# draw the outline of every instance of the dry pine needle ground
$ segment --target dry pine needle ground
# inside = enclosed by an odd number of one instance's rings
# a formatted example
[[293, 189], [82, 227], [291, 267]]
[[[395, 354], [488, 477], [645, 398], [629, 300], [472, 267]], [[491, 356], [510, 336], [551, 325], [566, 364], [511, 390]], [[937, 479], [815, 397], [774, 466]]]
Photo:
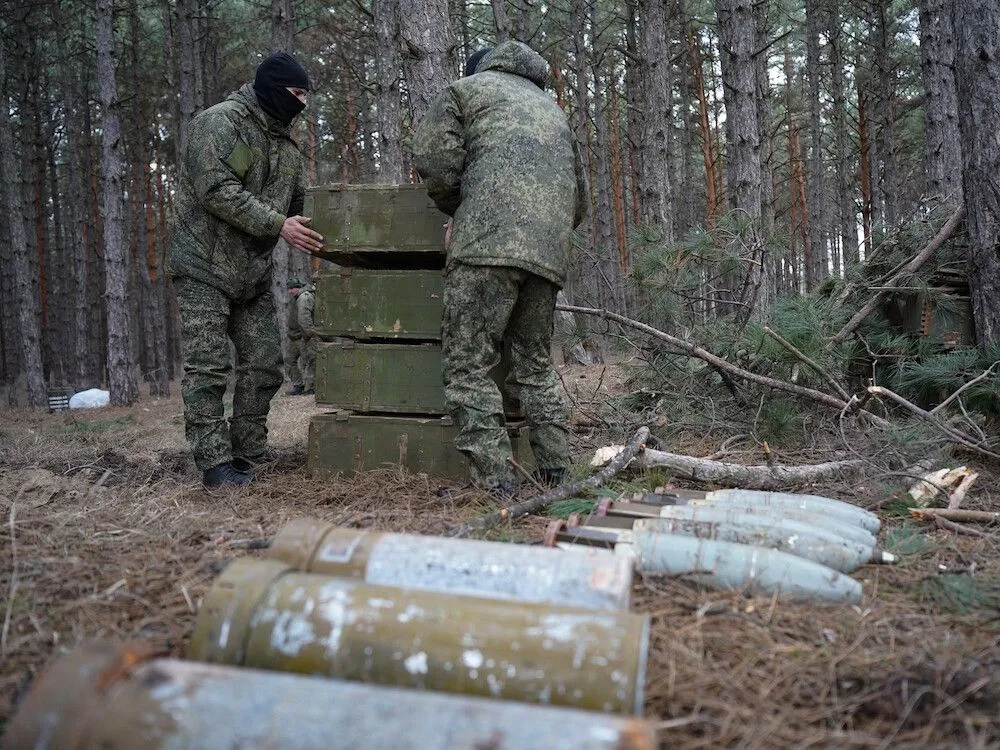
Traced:
[[[283, 457], [250, 491], [209, 497], [202, 492], [183, 440], [182, 407], [177, 399], [143, 399], [137, 407], [54, 414], [0, 411], [0, 726], [11, 714], [16, 699], [55, 651], [90, 638], [145, 637], [183, 656], [198, 604], [224, 563], [245, 553], [240, 541], [272, 536], [290, 518], [307, 514], [344, 525], [431, 534], [491, 510], [483, 495], [462, 489], [440, 498], [435, 480], [386, 470], [346, 479], [312, 480], [304, 469], [308, 418], [318, 410], [311, 399], [278, 397], [271, 416], [272, 441]], [[682, 581], [647, 578], [636, 585], [635, 607], [653, 615], [652, 645], [646, 687], [648, 716], [660, 720], [664, 743], [674, 747], [1000, 747], [1000, 533], [980, 538], [908, 525], [900, 515], [885, 514], [887, 542], [906, 554], [900, 567], [860, 569], [867, 596], [859, 608], [793, 605], [696, 590]], [[498, 533], [504, 540], [538, 542], [546, 520], [532, 517]], [[985, 471], [964, 507], [995, 508], [995, 474]], [[818, 493], [866, 504], [874, 499], [850, 487], [827, 487]], [[584, 442], [578, 441], [579, 460], [587, 458]]]

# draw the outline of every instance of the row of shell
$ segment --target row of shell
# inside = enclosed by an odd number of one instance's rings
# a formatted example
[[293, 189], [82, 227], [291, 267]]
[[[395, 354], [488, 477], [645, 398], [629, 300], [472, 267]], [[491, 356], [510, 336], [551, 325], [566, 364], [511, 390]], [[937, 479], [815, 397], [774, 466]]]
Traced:
[[222, 572], [200, 607], [187, 661], [158, 658], [139, 647], [98, 644], [76, 650], [50, 666], [35, 683], [4, 738], [2, 748], [257, 748], [261, 747], [350, 748], [650, 748], [657, 746], [653, 725], [640, 719], [649, 635], [649, 616], [629, 612], [633, 564], [607, 550], [570, 550], [345, 529], [302, 518], [287, 525], [272, 542], [266, 559], [238, 559]]
[[876, 537], [881, 525], [876, 515], [845, 502], [819, 496], [737, 490], [724, 490], [706, 493], [664, 491], [635, 498], [635, 502], [603, 502], [596, 513], [583, 522], [550, 534], [550, 541], [566, 548], [598, 543], [613, 548], [620, 555], [633, 558], [640, 572], [686, 577], [713, 589], [731, 589], [794, 600], [857, 603], [862, 599], [862, 584], [848, 575], [862, 565], [893, 563], [896, 557], [878, 547]]

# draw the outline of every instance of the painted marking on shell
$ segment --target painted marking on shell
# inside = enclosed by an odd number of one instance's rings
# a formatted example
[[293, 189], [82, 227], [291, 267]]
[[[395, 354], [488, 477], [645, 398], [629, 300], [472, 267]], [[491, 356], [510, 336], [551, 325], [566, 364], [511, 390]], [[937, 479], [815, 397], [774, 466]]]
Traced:
[[404, 660], [404, 666], [410, 674], [427, 674], [428, 670], [427, 656], [425, 652], [421, 651], [411, 656]]
[[220, 627], [219, 639], [218, 642], [219, 648], [225, 648], [228, 642], [230, 631], [230, 623], [228, 619], [223, 621]]
[[295, 613], [286, 611], [279, 614], [274, 624], [271, 634], [271, 647], [287, 656], [294, 657], [298, 655], [303, 648], [313, 642], [316, 636], [309, 621]]
[[462, 659], [465, 666], [471, 669], [477, 669], [483, 665], [484, 661], [482, 653], [477, 650], [468, 650], [463, 652]]
[[410, 603], [397, 617], [397, 621], [401, 623], [405, 623], [422, 616], [425, 614], [423, 609]]
[[498, 679], [493, 673], [487, 675], [486, 680], [491, 693], [495, 696], [499, 696], [501, 694], [503, 685], [502, 681]]

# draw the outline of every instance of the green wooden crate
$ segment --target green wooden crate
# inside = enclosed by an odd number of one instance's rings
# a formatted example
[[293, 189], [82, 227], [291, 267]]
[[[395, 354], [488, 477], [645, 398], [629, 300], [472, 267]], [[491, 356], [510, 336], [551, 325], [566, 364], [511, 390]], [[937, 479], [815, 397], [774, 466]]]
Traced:
[[372, 262], [381, 267], [406, 259], [405, 268], [423, 260], [425, 267], [443, 267], [445, 254], [443, 249], [444, 225], [449, 218], [439, 211], [427, 195], [423, 185], [359, 185], [336, 184], [327, 186], [307, 188], [303, 213], [312, 219], [311, 227], [324, 236], [324, 249], [321, 256], [343, 265], [356, 265], [359, 260]]
[[440, 270], [401, 270], [365, 269], [345, 267], [334, 273], [322, 275], [317, 281], [315, 314], [314, 319], [318, 335], [325, 337], [348, 337], [361, 340], [374, 339], [403, 339], [440, 340], [442, 312], [443, 277]]
[[[338, 474], [350, 475], [360, 471], [399, 466], [413, 473], [423, 473], [433, 476], [467, 482], [469, 477], [467, 459], [452, 446], [456, 429], [449, 417], [421, 417], [354, 414], [348, 411], [314, 415], [310, 422], [308, 448], [308, 471], [312, 477], [327, 477]], [[523, 425], [513, 424], [508, 427], [515, 459], [530, 472], [536, 468], [529, 444], [527, 430]]]
[[[316, 400], [318, 404], [333, 408], [361, 412], [441, 415], [446, 414], [440, 343], [366, 343], [351, 341], [318, 343], [316, 366]], [[506, 398], [505, 409], [508, 416], [520, 416], [520, 405], [515, 399]], [[494, 375], [495, 382], [502, 384], [507, 371], [506, 361], [502, 361]]]

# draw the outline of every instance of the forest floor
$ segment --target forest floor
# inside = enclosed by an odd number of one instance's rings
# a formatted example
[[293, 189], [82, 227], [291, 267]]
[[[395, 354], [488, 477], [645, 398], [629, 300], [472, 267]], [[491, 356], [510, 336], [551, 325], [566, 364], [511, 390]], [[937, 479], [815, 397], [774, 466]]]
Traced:
[[[270, 416], [271, 439], [282, 456], [249, 491], [207, 496], [185, 446], [180, 398], [144, 398], [134, 407], [54, 413], [6, 410], [0, 414], [0, 732], [23, 692], [53, 654], [89, 638], [144, 638], [183, 656], [199, 604], [224, 563], [245, 553], [238, 540], [271, 536], [289, 520], [306, 514], [343, 525], [432, 534], [492, 509], [486, 496], [468, 489], [438, 497], [439, 481], [386, 469], [349, 478], [311, 479], [306, 472], [306, 437], [310, 416], [322, 410], [308, 397], [277, 397]], [[854, 574], [866, 592], [860, 606], [790, 604], [698, 589], [683, 581], [649, 577], [637, 581], [633, 607], [652, 615], [652, 639], [646, 686], [646, 716], [658, 720], [665, 747], [776, 747], [983, 748], [1000, 746], [1000, 532], [986, 527], [984, 535], [959, 534], [909, 520], [897, 487], [875, 480], [795, 488], [868, 506], [882, 504], [882, 546], [903, 556], [899, 566], [863, 567]], [[625, 438], [620, 420], [599, 416], [628, 385], [615, 368], [563, 366], [560, 373], [575, 405], [574, 454], [585, 465], [595, 448]], [[723, 424], [710, 435], [673, 430], [667, 450], [701, 457], [716, 451], [727, 430]], [[962, 459], [982, 474], [962, 507], [998, 510], [997, 470]], [[539, 543], [548, 519], [532, 516], [498, 532], [504, 540]], [[816, 442], [791, 440], [792, 445], [772, 446], [782, 463], [816, 462]], [[615, 478], [622, 492], [663, 483], [662, 473]]]

